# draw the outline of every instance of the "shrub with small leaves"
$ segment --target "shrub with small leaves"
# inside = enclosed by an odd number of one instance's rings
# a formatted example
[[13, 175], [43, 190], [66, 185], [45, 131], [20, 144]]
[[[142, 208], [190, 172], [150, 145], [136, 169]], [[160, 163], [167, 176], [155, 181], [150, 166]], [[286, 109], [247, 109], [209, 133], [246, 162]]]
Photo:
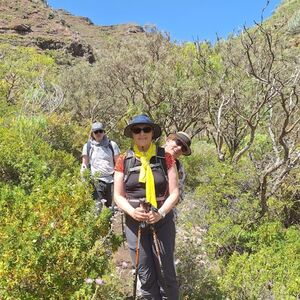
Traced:
[[1, 229], [0, 238], [0, 299], [75, 299], [77, 293], [90, 299], [94, 292], [85, 282], [85, 278], [103, 278], [111, 269], [110, 262], [112, 254], [120, 242], [110, 230], [111, 216], [109, 209], [104, 209], [100, 216], [96, 217], [91, 187], [88, 182], [82, 182], [79, 173], [79, 164], [73, 156], [62, 149], [54, 149], [41, 137], [40, 132], [46, 133], [48, 129], [47, 118], [39, 118], [14, 120], [0, 127], [0, 222]]

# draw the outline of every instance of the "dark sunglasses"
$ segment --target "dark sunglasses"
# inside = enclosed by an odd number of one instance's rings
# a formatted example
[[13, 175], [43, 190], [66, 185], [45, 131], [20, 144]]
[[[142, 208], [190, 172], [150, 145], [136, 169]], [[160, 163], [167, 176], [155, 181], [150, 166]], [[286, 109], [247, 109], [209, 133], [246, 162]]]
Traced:
[[152, 127], [144, 127], [142, 128], [138, 127], [133, 127], [131, 130], [134, 134], [138, 134], [142, 132], [143, 131], [145, 133], [150, 133], [152, 131]]
[[183, 152], [187, 152], [187, 147], [178, 139], [175, 140], [176, 145], [181, 147], [181, 149]]
[[98, 130], [94, 131], [94, 134], [103, 133], [105, 131], [103, 130]]

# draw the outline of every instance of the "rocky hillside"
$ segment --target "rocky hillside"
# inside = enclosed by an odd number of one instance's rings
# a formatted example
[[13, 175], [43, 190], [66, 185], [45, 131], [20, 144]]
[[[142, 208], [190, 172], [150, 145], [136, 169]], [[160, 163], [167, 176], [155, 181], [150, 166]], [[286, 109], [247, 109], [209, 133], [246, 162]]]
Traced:
[[[58, 63], [65, 64], [77, 58], [84, 59], [91, 63], [95, 62], [105, 48], [108, 41], [129, 41], [141, 38], [147, 36], [144, 28], [135, 24], [127, 24], [107, 26], [97, 26], [93, 24], [91, 20], [86, 17], [81, 17], [75, 16], [64, 10], [55, 10], [48, 6], [47, 1], [43, 0], [0, 0], [0, 43], [7, 43], [15, 45], [29, 46], [33, 46], [44, 51], [52, 51], [57, 59]], [[271, 18], [265, 22], [271, 27], [277, 27], [282, 29], [283, 37], [282, 41], [286, 47], [294, 49], [299, 47], [300, 41], [300, 0], [283, 0]], [[64, 58], [69, 56], [69, 60]]]
[[300, 0], [283, 0], [279, 6], [274, 13], [271, 18], [266, 21], [266, 24], [275, 29], [281, 28], [281, 30], [283, 37], [282, 42], [284, 47], [292, 49], [298, 48], [300, 44]]
[[0, 0], [0, 42], [26, 46], [35, 46], [42, 50], [57, 50], [75, 57], [80, 57], [86, 59], [91, 63], [95, 62], [96, 58], [95, 52], [100, 51], [107, 37], [118, 39], [139, 34], [144, 34], [143, 28], [139, 26], [131, 24], [108, 26], [96, 26], [87, 18], [74, 16], [63, 10], [55, 10], [50, 7], [43, 0]]

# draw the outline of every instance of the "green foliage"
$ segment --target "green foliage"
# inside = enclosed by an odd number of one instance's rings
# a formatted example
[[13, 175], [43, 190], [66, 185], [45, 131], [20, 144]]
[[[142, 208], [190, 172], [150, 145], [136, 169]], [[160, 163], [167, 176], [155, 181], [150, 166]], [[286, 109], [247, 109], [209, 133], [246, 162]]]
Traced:
[[[224, 162], [219, 162], [214, 155], [214, 150], [212, 146], [203, 142], [194, 143], [193, 160], [185, 159], [186, 168], [193, 179], [192, 184], [196, 182], [198, 186], [194, 195], [190, 193], [178, 208], [180, 213], [176, 256], [179, 260], [177, 268], [184, 299], [265, 299], [269, 298], [282, 299], [297, 299], [300, 284], [299, 243], [299, 230], [298, 225], [285, 228], [283, 221], [289, 202], [294, 209], [297, 197], [297, 177], [293, 173], [294, 186], [289, 186], [290, 192], [286, 195], [284, 200], [273, 197], [269, 199], [270, 211], [269, 217], [259, 219], [259, 202], [255, 194], [257, 186], [254, 170], [250, 161], [246, 158], [241, 160], [237, 166]], [[252, 149], [253, 157], [259, 158], [263, 153], [262, 148], [268, 146], [268, 142], [263, 135], [258, 135], [258, 142], [254, 144]]]
[[296, 11], [290, 20], [289, 19], [288, 26], [288, 31], [292, 34], [296, 34], [300, 33], [300, 10]]
[[[188, 42], [190, 43], [186, 43], [181, 47], [183, 48], [174, 47], [173, 51], [177, 54], [179, 59], [177, 60], [176, 65], [176, 69], [177, 77], [178, 79], [183, 78], [187, 76], [201, 76], [204, 74], [203, 73], [199, 67], [199, 65], [196, 58], [197, 56], [197, 49], [194, 43]], [[186, 67], [189, 66], [188, 68]]]
[[81, 127], [77, 124], [72, 121], [71, 117], [67, 114], [53, 114], [47, 118], [47, 130], [40, 132], [40, 136], [49, 144], [50, 144], [53, 149], [58, 150], [63, 150], [69, 153], [71, 153], [79, 160], [81, 156], [81, 152], [83, 144], [88, 140], [88, 133], [85, 135]]
[[197, 188], [196, 194], [208, 207], [209, 213], [206, 215], [208, 224], [212, 224], [217, 220], [227, 222], [224, 218], [225, 215], [229, 215], [235, 223], [251, 222], [255, 216], [258, 209], [258, 202], [252, 193], [256, 187], [255, 173], [250, 164], [246, 161], [236, 166], [214, 160], [207, 161], [207, 159], [203, 158], [206, 162], [206, 165], [202, 165], [203, 171], [200, 184]]
[[112, 272], [112, 273], [107, 275], [102, 278], [91, 278], [88, 280], [87, 286], [90, 292], [88, 294], [93, 296], [88, 298], [86, 291], [80, 291], [76, 293], [74, 299], [78, 299], [109, 300], [124, 300], [125, 295], [121, 292], [122, 288], [121, 283], [119, 276], [116, 272]]
[[[268, 199], [268, 212], [265, 218], [259, 218], [259, 198], [260, 175], [274, 160], [274, 156], [282, 156], [282, 144], [297, 146], [289, 152], [292, 160], [299, 149], [297, 125], [292, 125], [298, 118], [297, 102], [298, 88], [296, 75], [298, 51], [299, 0], [289, 0], [282, 3], [274, 23], [260, 31], [256, 28], [226, 41], [219, 41], [214, 47], [206, 42], [175, 45], [156, 30], [140, 35], [117, 39], [106, 33], [101, 33], [101, 54], [93, 65], [81, 62], [62, 50], [46, 50], [42, 55], [37, 49], [0, 44], [0, 93], [0, 299], [108, 299], [124, 299], [118, 277], [110, 260], [121, 239], [110, 230], [111, 214], [106, 208], [96, 219], [89, 181], [79, 181], [79, 162], [82, 145], [88, 140], [91, 122], [96, 119], [106, 123], [109, 137], [117, 141], [123, 150], [129, 147], [130, 139], [122, 139], [122, 132], [128, 121], [134, 114], [145, 112], [162, 125], [164, 134], [177, 130], [186, 130], [197, 136], [205, 131], [223, 153], [226, 162], [218, 161], [214, 145], [204, 141], [193, 141], [193, 155], [182, 159], [187, 171], [187, 199], [178, 207], [180, 212], [177, 240], [178, 273], [183, 299], [296, 299], [299, 289], [299, 162], [288, 174], [283, 173], [283, 183]], [[231, 165], [237, 153], [250, 141], [248, 122], [255, 126], [258, 121], [253, 143], [236, 164]], [[27, 36], [18, 34], [5, 34], [0, 37], [1, 42], [27, 43]], [[75, 31], [84, 32], [85, 40], [93, 43], [99, 31], [88, 32], [92, 26], [79, 24]], [[257, 115], [250, 115], [273, 90], [284, 98], [273, 96]], [[294, 131], [294, 136], [284, 137], [277, 146], [279, 152], [275, 153], [274, 141], [281, 133]], [[283, 130], [284, 115], [292, 111], [287, 127]], [[279, 108], [286, 95], [290, 106], [283, 110]], [[286, 45], [284, 30], [294, 34]], [[281, 86], [293, 82], [293, 90], [282, 90]], [[45, 16], [49, 22], [54, 16], [48, 10]], [[247, 64], [247, 46], [253, 65]], [[276, 182], [276, 177], [270, 174], [268, 183]], [[68, 66], [61, 72], [58, 67], [61, 63]], [[41, 36], [40, 41], [50, 40], [47, 36]], [[269, 40], [262, 38], [270, 30]], [[17, 8], [22, 13], [26, 8]], [[267, 83], [270, 78], [274, 86]], [[14, 18], [8, 15], [6, 21]], [[253, 78], [254, 71], [259, 77]]]
[[[193, 218], [186, 220], [185, 217], [185, 213], [190, 213], [197, 208], [184, 205], [179, 208], [181, 217], [179, 218], [178, 223], [176, 250], [177, 265], [176, 266], [182, 299], [222, 299], [222, 294], [218, 283], [216, 280], [214, 272], [214, 266], [212, 262], [208, 257], [204, 247], [203, 246], [203, 238], [205, 235], [205, 230], [199, 225], [194, 225]], [[190, 201], [190, 194], [185, 201]]]
[[[249, 152], [251, 153], [253, 159], [257, 161], [261, 160], [272, 151], [272, 144], [269, 136], [266, 134], [256, 133], [254, 141]], [[247, 135], [241, 145], [241, 147], [243, 147], [248, 143], [250, 139], [250, 135]]]
[[217, 162], [217, 160], [214, 149], [214, 146], [209, 144], [204, 141], [196, 141], [194, 140], [192, 145], [193, 151], [193, 156], [184, 157], [181, 159], [185, 167], [187, 175], [186, 182], [187, 187], [194, 189], [204, 180], [205, 172], [206, 167]]
[[252, 252], [248, 253], [240, 254], [236, 251], [230, 258], [228, 264], [224, 265], [224, 276], [220, 282], [222, 287], [230, 297], [232, 299], [253, 299], [274, 297], [276, 299], [295, 299], [299, 296], [300, 284], [300, 236], [299, 229], [295, 227], [283, 228], [281, 224], [277, 222], [266, 222], [255, 231], [252, 238], [251, 243]]
[[55, 94], [58, 90], [53, 87], [57, 72], [57, 67], [53, 59], [47, 55], [38, 53], [36, 49], [25, 47], [16, 47], [6, 44], [1, 44], [0, 47], [1, 60], [2, 62], [0, 66], [0, 114], [11, 113], [12, 107], [17, 109], [19, 114], [21, 112], [28, 115], [34, 114], [38, 114], [44, 111], [48, 112], [54, 110], [59, 100]]
[[299, 194], [300, 188], [300, 174], [296, 168], [290, 174], [288, 178], [278, 194], [278, 197], [272, 199], [271, 205], [271, 210], [274, 217], [278, 217], [286, 227], [293, 225], [299, 224], [300, 216], [300, 192]]
[[219, 51], [218, 47], [212, 47], [208, 42], [204, 42], [199, 45], [199, 51], [205, 59], [205, 68], [208, 72], [208, 70], [212, 73], [213, 77], [214, 78], [221, 75], [224, 70], [224, 66], [223, 64], [222, 57], [219, 53]]
[[1, 139], [0, 146], [0, 174], [1, 178], [0, 191], [0, 224], [1, 228], [0, 241], [1, 245], [0, 254], [0, 298], [7, 299], [69, 299], [76, 297], [76, 293], [90, 297], [94, 291], [85, 283], [85, 278], [102, 278], [110, 269], [109, 261], [112, 253], [120, 243], [120, 239], [110, 232], [110, 224], [111, 212], [106, 208], [98, 219], [94, 213], [94, 203], [91, 196], [91, 189], [89, 183], [82, 183], [79, 177], [79, 164], [75, 161], [74, 157], [63, 150], [54, 150], [41, 136], [41, 132], [46, 133], [49, 128], [47, 119], [43, 117], [29, 119], [23, 118], [16, 120], [1, 127], [0, 132]]

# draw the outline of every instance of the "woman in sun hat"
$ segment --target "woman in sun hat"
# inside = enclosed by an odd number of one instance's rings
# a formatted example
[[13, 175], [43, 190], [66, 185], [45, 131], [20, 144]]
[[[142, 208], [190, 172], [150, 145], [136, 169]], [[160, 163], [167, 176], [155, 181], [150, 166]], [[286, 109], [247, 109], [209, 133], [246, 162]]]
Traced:
[[178, 158], [182, 155], [187, 156], [191, 155], [191, 138], [186, 132], [180, 131], [179, 132], [173, 133], [167, 136], [166, 143], [164, 147], [166, 152], [170, 153], [173, 157], [175, 160], [178, 173], [179, 198], [179, 202], [181, 202], [184, 198], [184, 186], [186, 177], [186, 173], [183, 165]]
[[191, 155], [191, 147], [190, 149], [191, 143], [191, 138], [186, 132], [180, 131], [179, 132], [173, 133], [168, 136], [166, 146], [168, 145], [171, 153], [176, 160], [181, 154], [187, 156]]
[[[164, 149], [155, 145], [153, 141], [161, 136], [161, 128], [146, 115], [142, 114], [134, 117], [124, 131], [124, 135], [132, 139], [132, 148], [119, 157], [116, 164], [114, 182], [115, 182], [114, 199], [118, 207], [126, 213], [126, 226], [125, 231], [131, 257], [135, 265], [136, 261], [137, 240], [139, 249], [137, 270], [141, 286], [141, 294], [144, 299], [162, 299], [166, 296], [170, 299], [175, 300], [179, 299], [178, 287], [174, 262], [175, 234], [175, 225], [173, 217], [173, 210], [178, 200], [179, 193], [175, 161], [171, 154], [165, 153]], [[160, 257], [157, 257], [154, 244], [155, 240], [153, 233], [155, 231], [160, 247]], [[139, 199], [146, 199], [146, 203], [153, 208], [149, 212]], [[138, 242], [138, 233], [140, 229], [140, 239]], [[140, 224], [145, 224], [144, 228]]]

